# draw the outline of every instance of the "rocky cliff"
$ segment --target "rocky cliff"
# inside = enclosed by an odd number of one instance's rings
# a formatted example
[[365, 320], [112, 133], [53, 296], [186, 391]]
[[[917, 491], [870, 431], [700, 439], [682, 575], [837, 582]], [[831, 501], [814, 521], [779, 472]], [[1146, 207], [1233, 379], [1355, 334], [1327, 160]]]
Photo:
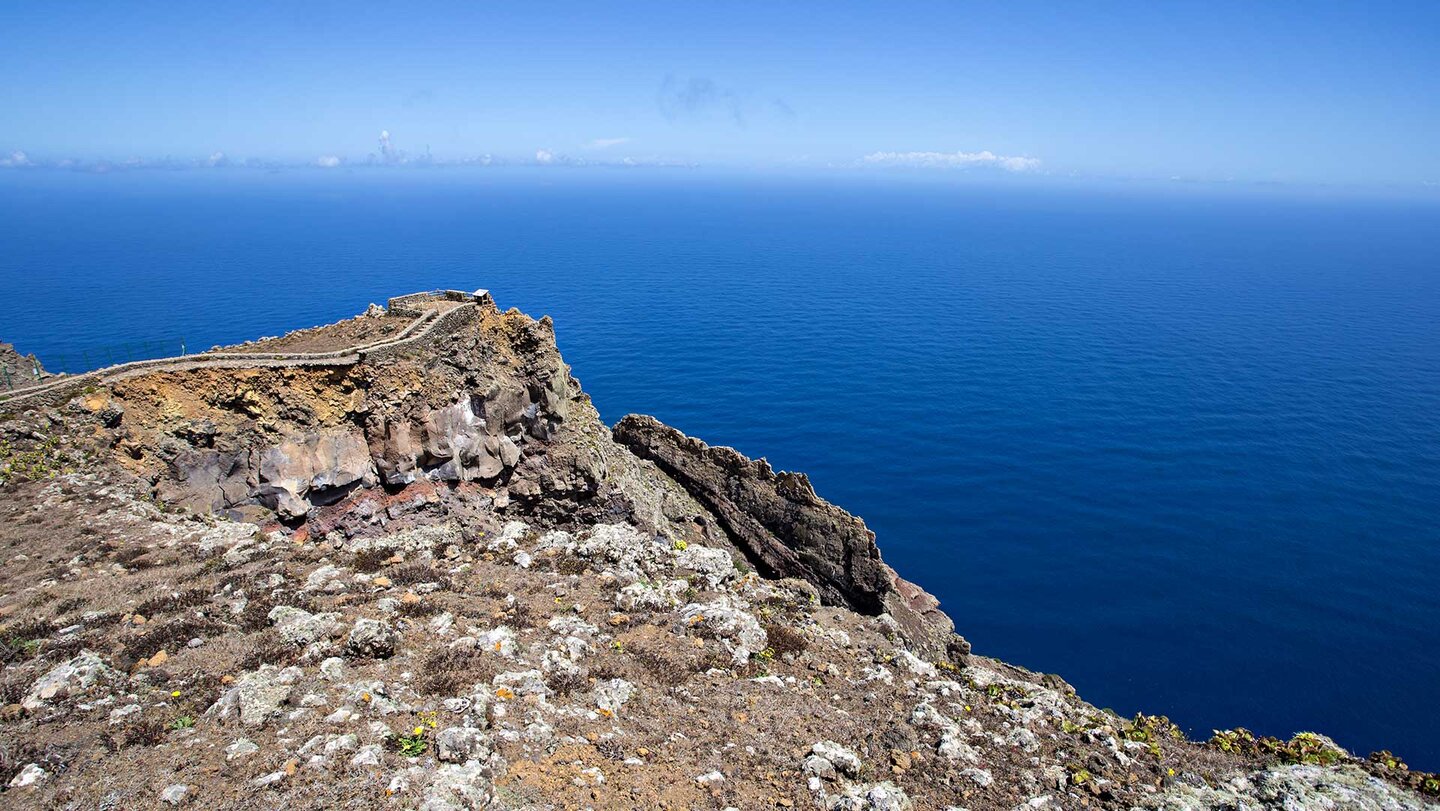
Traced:
[[33, 383], [37, 376], [44, 377], [48, 375], [34, 354], [21, 355], [12, 344], [0, 342], [0, 391]]
[[680, 484], [715, 517], [730, 539], [763, 576], [774, 578], [797, 577], [814, 585], [825, 604], [846, 606], [865, 615], [889, 614], [901, 625], [910, 641], [928, 653], [961, 660], [970, 649], [932, 595], [902, 578], [882, 561], [874, 536], [862, 520], [818, 497], [804, 473], [774, 472], [765, 460], [750, 460], [731, 448], [710, 446], [648, 416], [629, 415], [614, 427], [614, 439], [641, 458], [655, 462], [662, 472]]
[[[1440, 777], [1410, 770], [1389, 752], [1358, 759], [1316, 733], [1279, 741], [1235, 729], [1193, 742], [1163, 716], [1119, 717], [1085, 703], [1064, 681], [973, 654], [933, 598], [889, 569], [864, 522], [818, 496], [806, 479], [636, 415], [607, 429], [558, 353], [550, 321], [455, 297], [436, 300], [445, 328], [343, 322], [245, 348], [267, 359], [237, 363], [234, 350], [98, 380], [58, 407], [0, 402], [0, 781], [6, 808], [458, 808], [1191, 809], [1278, 808], [1438, 809]], [[275, 353], [395, 334], [382, 352]]]

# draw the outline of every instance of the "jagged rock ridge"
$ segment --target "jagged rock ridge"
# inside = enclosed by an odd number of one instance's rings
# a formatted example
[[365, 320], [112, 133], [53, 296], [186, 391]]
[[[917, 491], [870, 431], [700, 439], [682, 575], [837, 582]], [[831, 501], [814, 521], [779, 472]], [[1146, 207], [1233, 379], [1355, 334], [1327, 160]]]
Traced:
[[804, 473], [774, 472], [765, 460], [752, 460], [729, 447], [712, 447], [646, 415], [627, 415], [614, 428], [615, 439], [638, 456], [654, 462], [716, 516], [732, 542], [768, 577], [798, 577], [814, 585], [828, 605], [843, 605], [870, 616], [888, 612], [901, 624], [910, 639], [928, 650], [962, 656], [970, 649], [932, 595], [903, 579], [883, 561], [873, 533], [862, 520], [818, 497]]

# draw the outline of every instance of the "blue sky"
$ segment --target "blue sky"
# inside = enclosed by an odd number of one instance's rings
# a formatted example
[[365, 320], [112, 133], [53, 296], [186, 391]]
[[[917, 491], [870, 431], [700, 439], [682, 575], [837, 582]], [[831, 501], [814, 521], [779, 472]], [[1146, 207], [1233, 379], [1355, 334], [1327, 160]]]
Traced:
[[204, 162], [211, 156], [302, 164], [379, 161], [381, 131], [389, 131], [391, 160], [491, 158], [504, 161], [680, 163], [755, 169], [915, 167], [917, 171], [1034, 175], [1422, 186], [1440, 181], [1440, 3], [1309, 2], [865, 3], [336, 3], [237, 3], [221, 9], [193, 3], [37, 3], [0, 10], [0, 71], [7, 79], [0, 115], [0, 157], [10, 164], [164, 158]]

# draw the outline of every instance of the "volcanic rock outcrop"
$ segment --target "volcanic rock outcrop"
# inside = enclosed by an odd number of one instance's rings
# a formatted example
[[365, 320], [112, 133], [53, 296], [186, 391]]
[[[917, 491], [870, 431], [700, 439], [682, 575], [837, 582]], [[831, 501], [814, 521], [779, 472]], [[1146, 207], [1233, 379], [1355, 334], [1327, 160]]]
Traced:
[[17, 387], [33, 383], [37, 375], [43, 377], [47, 374], [35, 355], [21, 355], [12, 344], [0, 342], [0, 390], [13, 386]]
[[152, 482], [161, 500], [189, 509], [260, 520], [268, 511], [295, 525], [372, 487], [395, 493], [412, 485], [443, 483], [480, 489], [488, 499], [525, 501], [537, 511], [579, 520], [589, 513], [629, 517], [653, 530], [684, 536], [696, 533], [695, 518], [704, 512], [673, 483], [641, 471], [641, 462], [614, 443], [557, 351], [550, 319], [534, 320], [515, 311], [501, 313], [487, 297], [458, 325], [382, 359], [346, 366], [321, 365], [247, 369], [203, 368], [157, 372], [125, 379], [85, 400], [92, 408], [122, 415], [117, 446], [120, 463]]
[[615, 439], [638, 456], [653, 462], [714, 514], [732, 542], [767, 577], [795, 577], [812, 583], [826, 604], [845, 606], [866, 615], [891, 614], [900, 624], [909, 639], [933, 652], [942, 651], [962, 657], [970, 646], [954, 632], [953, 622], [940, 610], [938, 601], [918, 586], [903, 579], [883, 561], [874, 536], [862, 520], [818, 497], [804, 473], [775, 472], [764, 459], [751, 460], [730, 447], [713, 447], [645, 415], [627, 415], [614, 428]]

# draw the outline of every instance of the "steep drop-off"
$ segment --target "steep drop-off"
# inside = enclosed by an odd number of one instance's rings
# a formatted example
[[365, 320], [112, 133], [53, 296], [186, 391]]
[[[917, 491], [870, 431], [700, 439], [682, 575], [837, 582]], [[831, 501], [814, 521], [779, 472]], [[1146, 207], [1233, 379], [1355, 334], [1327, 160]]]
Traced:
[[974, 654], [932, 597], [888, 567], [864, 522], [818, 496], [807, 480], [637, 415], [607, 429], [557, 351], [551, 321], [497, 310], [487, 297], [446, 298], [444, 327], [375, 352], [314, 361], [275, 350], [409, 333], [377, 307], [351, 321], [241, 349], [275, 356], [248, 366], [230, 350], [99, 380], [58, 405], [35, 398], [0, 402], [0, 798], [7, 808], [457, 808], [1190, 809], [1439, 809], [1440, 777], [1411, 771], [1388, 752], [1360, 760], [1315, 733], [1277, 741], [1234, 729], [1192, 742], [1162, 716], [1119, 717], [1083, 702], [1065, 682]]

